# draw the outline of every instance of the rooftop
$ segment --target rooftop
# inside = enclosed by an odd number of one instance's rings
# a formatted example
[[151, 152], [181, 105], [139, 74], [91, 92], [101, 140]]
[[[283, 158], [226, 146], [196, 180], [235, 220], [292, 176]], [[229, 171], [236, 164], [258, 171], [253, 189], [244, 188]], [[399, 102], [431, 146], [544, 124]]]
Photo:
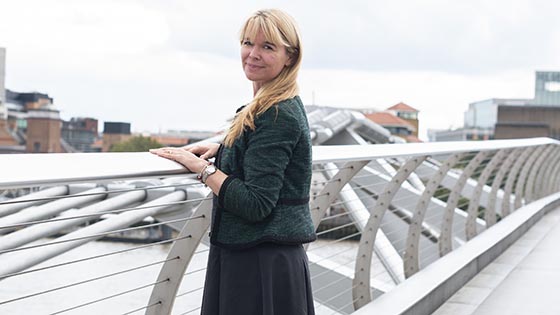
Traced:
[[418, 112], [420, 111], [402, 102], [401, 102], [388, 108], [387, 109], [387, 110], [404, 111], [414, 112]]
[[400, 127], [400, 126], [408, 128], [412, 130], [416, 130], [414, 126], [408, 122], [390, 113], [386, 112], [377, 112], [379, 113], [366, 114], [365, 116], [369, 119], [378, 124], [382, 126], [389, 126]]

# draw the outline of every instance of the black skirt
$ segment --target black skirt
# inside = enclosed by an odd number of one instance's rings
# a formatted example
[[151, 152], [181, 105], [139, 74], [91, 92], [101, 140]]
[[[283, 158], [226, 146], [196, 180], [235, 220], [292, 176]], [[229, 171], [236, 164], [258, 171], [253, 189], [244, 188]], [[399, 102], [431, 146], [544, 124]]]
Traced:
[[307, 257], [302, 245], [284, 245], [272, 243], [263, 243], [253, 247], [241, 250], [230, 250], [211, 245], [209, 256], [202, 306], [201, 315], [314, 315], [314, 309]]

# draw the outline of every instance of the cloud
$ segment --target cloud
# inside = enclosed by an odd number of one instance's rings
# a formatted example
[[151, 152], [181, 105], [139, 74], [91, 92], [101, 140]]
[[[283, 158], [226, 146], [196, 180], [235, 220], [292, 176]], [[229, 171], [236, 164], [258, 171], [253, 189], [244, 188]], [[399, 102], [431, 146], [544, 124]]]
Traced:
[[319, 105], [386, 108], [401, 101], [421, 110], [422, 125], [437, 128], [460, 125], [468, 103], [492, 97], [532, 97], [534, 70], [559, 70], [560, 64], [560, 20], [555, 16], [560, 10], [560, 2], [540, 0], [512, 0], [453, 2], [440, 0], [404, 1], [358, 0], [350, 2], [327, 0], [320, 3], [296, 1], [245, 1], [241, 3], [228, 1], [199, 2], [176, 0], [158, 2], [146, 0], [98, 1], [93, 2], [79, 1], [8, 0], [0, 2], [0, 45], [7, 48], [7, 87], [19, 91], [37, 90], [53, 97], [63, 116], [92, 116], [100, 119], [132, 122], [133, 130], [182, 129], [215, 129], [220, 127], [236, 108], [252, 99], [251, 86], [241, 71], [237, 38], [240, 26], [249, 14], [261, 7], [283, 8], [296, 18], [302, 31], [304, 42], [304, 65], [300, 79], [302, 98], [310, 104], [313, 90]]
[[305, 60], [308, 67], [319, 69], [343, 69], [381, 71], [437, 71], [453, 73], [484, 74], [533, 67], [535, 63], [558, 66], [559, 47], [560, 21], [554, 14], [560, 10], [560, 2], [541, 0], [512, 0], [453, 2], [442, 0], [406, 0], [384, 1], [358, 0], [346, 3], [327, 0], [318, 5], [314, 2], [279, 1], [215, 2], [193, 3], [176, 0], [171, 10], [167, 2], [159, 8], [171, 25], [170, 45], [181, 50], [202, 52], [232, 58], [236, 57], [237, 32], [245, 17], [260, 7], [279, 7], [285, 9], [297, 19], [304, 38]]
[[[558, 65], [557, 57], [560, 53], [556, 45], [559, 33], [554, 31], [560, 29], [560, 20], [554, 18], [554, 12], [560, 11], [560, 4], [552, 1], [490, 1], [451, 2], [447, 1], [397, 1], [358, 1], [358, 5], [339, 6], [339, 11], [328, 14], [319, 13], [314, 20], [304, 19], [302, 28], [313, 35], [306, 44], [312, 45], [312, 52], [307, 56], [311, 66], [318, 68], [328, 65], [332, 68], [342, 69], [394, 71], [439, 71], [451, 73], [481, 74], [531, 66], [537, 61]], [[333, 7], [321, 6], [322, 10], [335, 11]]]

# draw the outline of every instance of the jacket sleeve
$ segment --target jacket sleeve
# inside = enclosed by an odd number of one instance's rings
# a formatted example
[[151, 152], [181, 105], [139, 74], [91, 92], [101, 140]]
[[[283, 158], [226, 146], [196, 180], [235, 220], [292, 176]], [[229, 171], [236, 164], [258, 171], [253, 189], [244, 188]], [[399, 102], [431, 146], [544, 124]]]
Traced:
[[289, 163], [294, 149], [300, 137], [301, 129], [296, 118], [289, 115], [277, 115], [275, 108], [272, 108], [255, 120], [256, 128], [249, 137], [243, 163], [244, 181], [231, 175], [225, 180], [219, 192], [219, 203], [224, 209], [252, 222], [262, 221], [269, 215], [279, 199], [279, 194], [283, 185], [285, 170]]

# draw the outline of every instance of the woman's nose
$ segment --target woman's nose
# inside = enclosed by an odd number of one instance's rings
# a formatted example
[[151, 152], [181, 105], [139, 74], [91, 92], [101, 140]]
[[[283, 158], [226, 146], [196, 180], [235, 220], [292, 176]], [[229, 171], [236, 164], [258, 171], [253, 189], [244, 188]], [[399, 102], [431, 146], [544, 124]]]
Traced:
[[252, 58], [256, 59], [260, 59], [260, 53], [257, 46], [253, 46], [251, 49], [249, 56]]

